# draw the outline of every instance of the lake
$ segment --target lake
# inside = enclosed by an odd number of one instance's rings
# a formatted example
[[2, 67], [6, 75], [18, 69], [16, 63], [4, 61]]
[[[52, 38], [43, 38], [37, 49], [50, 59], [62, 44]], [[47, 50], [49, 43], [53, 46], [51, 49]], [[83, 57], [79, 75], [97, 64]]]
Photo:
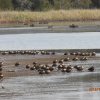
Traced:
[[[83, 62], [83, 64], [84, 65], [90, 66], [94, 65], [96, 69], [96, 71], [94, 72], [79, 72], [65, 73], [67, 74], [62, 73], [62, 72], [50, 75], [45, 76], [36, 75], [38, 76], [30, 76], [24, 77], [26, 76], [20, 77], [12, 77], [5, 79], [4, 80], [0, 82], [0, 100], [99, 100], [100, 98], [100, 91], [89, 91], [90, 88], [100, 88], [100, 61], [98, 60], [88, 60], [90, 61]], [[24, 34], [16, 34], [4, 35], [0, 35], [0, 50], [19, 50], [42, 49], [100, 49], [100, 33], [98, 32], [85, 32], [83, 33], [58, 33], [60, 34], [54, 33], [42, 33], [30, 34], [32, 33]], [[82, 63], [80, 61], [75, 64], [79, 64]], [[5, 88], [3, 89], [2, 90], [2, 85]]]
[[100, 49], [100, 33], [98, 32], [84, 32], [82, 33], [58, 33], [60, 34], [56, 33], [38, 33], [34, 34], [30, 33], [24, 34], [15, 34], [11, 35], [13, 34], [5, 35], [0, 35], [0, 50], [21, 50], [38, 49]]

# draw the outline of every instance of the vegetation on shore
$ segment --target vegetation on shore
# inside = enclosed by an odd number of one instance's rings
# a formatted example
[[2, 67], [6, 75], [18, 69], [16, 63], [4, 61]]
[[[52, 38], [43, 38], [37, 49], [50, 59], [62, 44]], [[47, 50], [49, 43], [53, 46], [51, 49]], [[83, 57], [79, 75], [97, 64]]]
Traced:
[[93, 10], [85, 10], [79, 9], [81, 10], [76, 9], [78, 10], [54, 10], [42, 12], [38, 12], [24, 11], [25, 12], [21, 11], [20, 12], [16, 11], [1, 11], [0, 14], [0, 23], [3, 24], [8, 23], [12, 23], [10, 24], [15, 23], [30, 24], [36, 22], [38, 22], [40, 24], [47, 24], [49, 22], [54, 22], [65, 21], [63, 22], [68, 21], [82, 21], [80, 22], [84, 21], [82, 22], [87, 21], [100, 21], [100, 10], [95, 9]]
[[45, 11], [53, 9], [55, 10], [64, 9], [64, 10], [67, 9], [89, 9], [89, 8], [91, 9], [96, 8], [100, 8], [100, 0], [0, 0], [0, 9], [3, 10], [23, 10], [38, 11]]
[[39, 24], [45, 24], [59, 22], [79, 22], [96, 21], [100, 21], [100, 10], [98, 9], [100, 6], [100, 0], [0, 0], [0, 25], [4, 24], [8, 24], [12, 25], [15, 24], [30, 25], [35, 23], [35, 22]]

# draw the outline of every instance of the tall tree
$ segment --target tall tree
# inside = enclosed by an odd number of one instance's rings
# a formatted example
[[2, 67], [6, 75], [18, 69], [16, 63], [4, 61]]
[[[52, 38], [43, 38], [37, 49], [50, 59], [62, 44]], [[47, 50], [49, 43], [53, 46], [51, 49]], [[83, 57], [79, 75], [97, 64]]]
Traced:
[[8, 10], [13, 8], [12, 5], [12, 0], [0, 0], [0, 9], [3, 10]]
[[30, 0], [32, 4], [31, 9], [32, 10], [42, 10], [42, 0]]
[[100, 0], [90, 0], [92, 1], [94, 6], [98, 8], [100, 8]]
[[50, 4], [54, 6], [54, 0], [48, 0]]
[[13, 5], [15, 10], [17, 9], [18, 10], [30, 10], [32, 6], [32, 2], [29, 0], [12, 0]]

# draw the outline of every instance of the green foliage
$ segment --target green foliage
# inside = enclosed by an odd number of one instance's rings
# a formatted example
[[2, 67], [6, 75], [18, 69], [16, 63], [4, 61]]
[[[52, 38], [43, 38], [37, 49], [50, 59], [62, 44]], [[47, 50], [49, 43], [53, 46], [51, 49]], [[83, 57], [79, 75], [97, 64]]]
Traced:
[[0, 9], [3, 10], [8, 10], [13, 8], [12, 5], [12, 0], [0, 0]]
[[[39, 0], [40, 4], [40, 6], [37, 5], [37, 10], [48, 10], [52, 8], [50, 2], [49, 4], [49, 0]], [[35, 4], [36, 4], [36, 3], [35, 2]]]
[[40, 11], [44, 11], [54, 9], [58, 10], [61, 9], [76, 9], [80, 8], [78, 9], [84, 8], [82, 9], [95, 8], [100, 8], [100, 0], [0, 0], [0, 9], [3, 10], [12, 10], [10, 9], [19, 10], [25, 10]]
[[86, 9], [91, 8], [92, 3], [91, 0], [73, 0], [73, 8], [81, 8]]
[[99, 8], [100, 8], [100, 0], [90, 0], [93, 2], [93, 6]]
[[75, 3], [71, 0], [55, 0], [55, 4], [54, 8], [57, 9], [68, 9], [73, 8], [73, 3]]
[[13, 8], [16, 10], [31, 10], [32, 9], [32, 5], [33, 5], [31, 0], [12, 0]]

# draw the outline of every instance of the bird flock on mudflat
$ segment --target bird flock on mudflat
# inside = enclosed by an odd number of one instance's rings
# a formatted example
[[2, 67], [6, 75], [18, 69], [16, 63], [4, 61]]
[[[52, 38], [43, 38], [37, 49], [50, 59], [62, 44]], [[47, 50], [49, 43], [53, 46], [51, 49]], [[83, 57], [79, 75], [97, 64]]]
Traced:
[[[38, 62], [33, 61], [33, 62], [32, 66], [31, 64], [26, 64], [25, 68], [28, 70], [39, 72], [37, 73], [41, 75], [48, 74], [49, 74], [54, 71], [54, 72], [56, 71], [60, 71], [64, 73], [70, 73], [74, 71], [82, 72], [85, 71], [85, 67], [82, 65], [73, 65], [66, 63], [70, 61], [70, 62], [73, 61], [87, 61], [88, 59], [88, 57], [92, 56], [96, 56], [96, 53], [94, 52], [72, 52], [70, 53], [66, 52], [62, 54], [65, 56], [67, 57], [66, 58], [58, 60], [59, 59], [53, 60], [51, 64], [41, 64]], [[23, 54], [39, 55], [37, 54], [46, 55], [55, 55], [56, 53], [57, 52], [42, 51], [4, 51], [6, 52], [2, 51], [4, 52], [0, 52], [2, 55], [11, 55], [18, 54], [25, 55]], [[3, 68], [2, 69], [3, 65], [3, 62], [0, 62], [0, 78], [3, 78], [3, 76], [2, 72]], [[89, 66], [86, 71], [92, 72], [96, 69], [95, 68], [94, 66]], [[17, 68], [20, 64], [20, 62], [17, 62], [14, 64]], [[73, 56], [73, 58], [71, 57], [70, 59], [70, 56]], [[66, 56], [67, 54], [69, 56]]]

